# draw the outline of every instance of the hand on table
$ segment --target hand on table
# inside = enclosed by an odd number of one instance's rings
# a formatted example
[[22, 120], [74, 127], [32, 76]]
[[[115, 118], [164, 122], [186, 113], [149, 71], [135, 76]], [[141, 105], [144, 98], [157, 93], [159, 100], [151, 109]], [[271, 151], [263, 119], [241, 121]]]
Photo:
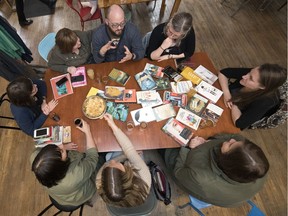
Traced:
[[189, 147], [192, 148], [194, 148], [206, 142], [206, 140], [204, 138], [196, 136], [195, 138], [191, 139], [190, 144], [189, 142]]
[[52, 99], [48, 104], [49, 110], [49, 112], [53, 111], [54, 109], [58, 104], [58, 100], [56, 100]]
[[131, 60], [133, 57], [133, 55], [127, 47], [127, 46], [124, 45], [125, 51], [125, 56], [118, 62], [121, 63]]
[[158, 62], [162, 62], [161, 61], [169, 59], [169, 55], [162, 55], [164, 56], [160, 56], [157, 60]]
[[113, 130], [118, 128], [113, 119], [112, 115], [107, 113], [104, 115], [104, 118], [107, 122], [111, 129]]
[[67, 73], [68, 71], [71, 75], [75, 74], [77, 69], [75, 68], [77, 67], [71, 66], [67, 68]]

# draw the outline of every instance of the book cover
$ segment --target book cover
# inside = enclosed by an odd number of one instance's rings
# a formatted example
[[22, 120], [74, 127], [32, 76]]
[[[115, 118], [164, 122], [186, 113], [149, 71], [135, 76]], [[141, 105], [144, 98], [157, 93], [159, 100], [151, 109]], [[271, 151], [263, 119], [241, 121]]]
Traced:
[[87, 85], [86, 72], [85, 68], [83, 65], [82, 67], [78, 67], [76, 68], [76, 72], [72, 75], [71, 76], [71, 80], [72, 86], [73, 88], [78, 87], [84, 86]]
[[145, 91], [146, 90], [151, 90], [156, 88], [157, 87], [156, 84], [151, 75], [145, 72], [140, 72], [136, 74], [135, 77], [136, 80], [141, 89], [141, 90]]
[[193, 84], [198, 85], [202, 80], [199, 76], [195, 74], [193, 69], [189, 67], [185, 67], [183, 71], [182, 70], [181, 75], [186, 79], [192, 81]]
[[125, 89], [124, 91], [124, 95], [122, 100], [115, 100], [116, 103], [136, 103], [136, 89]]
[[180, 108], [177, 114], [176, 119], [185, 125], [192, 128], [192, 129], [197, 130], [201, 121], [201, 117], [200, 117], [193, 113], [189, 111], [182, 108]]
[[180, 94], [167, 91], [164, 91], [163, 96], [163, 103], [170, 103], [174, 106], [182, 107], [186, 107], [187, 103], [187, 95], [185, 94]]
[[218, 76], [213, 73], [203, 66], [201, 65], [197, 67], [194, 71], [201, 79], [212, 85], [214, 84], [214, 83], [218, 78]]
[[137, 103], [142, 105], [142, 107], [152, 106], [150, 107], [152, 107], [160, 105], [163, 103], [160, 95], [158, 91], [157, 93], [155, 90], [151, 90], [147, 91], [138, 91], [136, 92], [137, 98]]
[[52, 144], [59, 145], [63, 143], [63, 126], [52, 126], [50, 127], [52, 132], [50, 137], [48, 138], [38, 139], [34, 139], [35, 143], [35, 147], [44, 147], [49, 144]]
[[100, 89], [94, 88], [96, 87], [91, 87], [87, 95], [86, 96], [87, 99], [89, 96], [97, 95], [97, 94], [99, 90]]
[[216, 105], [211, 103], [209, 103], [204, 111], [201, 116], [205, 121], [211, 121], [213, 124], [213, 126], [216, 126], [216, 124], [223, 112], [223, 109]]
[[181, 81], [177, 82], [172, 82], [170, 83], [171, 85], [172, 92], [183, 94], [189, 92], [191, 88], [192, 90], [193, 86], [193, 85], [191, 81]]
[[171, 85], [169, 79], [170, 78], [162, 78], [158, 79], [154, 82], [156, 82], [156, 90], [164, 90], [171, 89]]
[[112, 86], [105, 86], [105, 89], [104, 94], [107, 98], [111, 99], [115, 99], [122, 100], [124, 95], [124, 91], [125, 89], [124, 87]]
[[123, 122], [125, 122], [128, 116], [129, 111], [129, 107], [127, 105], [123, 104], [116, 103], [111, 101], [107, 101], [106, 103], [107, 107], [106, 112], [112, 115], [114, 119], [119, 120]]
[[141, 122], [148, 122], [155, 121], [156, 119], [152, 108], [150, 107], [145, 107], [143, 108], [139, 108], [141, 109], [134, 110], [130, 112], [132, 118], [135, 125], [135, 126], [140, 125]]
[[201, 83], [195, 87], [195, 90], [200, 94], [212, 101], [214, 103], [216, 103], [219, 99], [222, 96], [223, 92], [217, 88], [204, 81], [201, 81]]
[[[68, 95], [73, 94], [73, 90], [71, 82], [71, 79], [69, 73], [68, 73], [55, 77], [51, 78], [50, 81], [53, 93], [54, 99], [56, 100]], [[55, 83], [60, 83], [58, 82], [61, 82], [60, 86], [59, 84], [58, 85]]]
[[174, 118], [170, 118], [162, 128], [162, 131], [169, 135], [170, 136], [177, 142], [181, 145], [183, 146], [187, 145], [187, 144], [192, 137], [193, 136], [193, 132], [186, 126], [181, 123]]
[[111, 72], [110, 72], [108, 76], [109, 76], [110, 79], [124, 86], [125, 86], [129, 79], [130, 79], [130, 75], [125, 72], [115, 68], [113, 68]]
[[198, 94], [194, 94], [190, 100], [188, 101], [186, 109], [194, 113], [199, 116], [201, 116], [201, 115], [205, 109], [205, 108], [207, 105], [209, 101], [207, 101], [209, 100], [203, 97]]
[[162, 71], [163, 67], [158, 66], [148, 63], [147, 62], [143, 71], [146, 72], [152, 76], [156, 78], [161, 78], [165, 75], [164, 74]]
[[153, 111], [157, 122], [176, 116], [176, 113], [174, 109], [172, 104], [171, 103], [167, 103], [169, 104], [166, 104], [159, 106], [155, 108], [153, 108]]

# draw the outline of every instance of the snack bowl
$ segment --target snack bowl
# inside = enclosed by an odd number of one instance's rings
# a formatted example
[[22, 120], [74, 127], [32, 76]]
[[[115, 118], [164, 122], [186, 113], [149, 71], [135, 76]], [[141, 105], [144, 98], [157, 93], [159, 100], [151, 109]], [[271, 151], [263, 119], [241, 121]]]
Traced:
[[102, 118], [106, 111], [106, 102], [102, 97], [95, 95], [93, 95], [89, 97], [85, 99], [85, 100], [83, 103], [82, 110], [85, 116], [90, 119], [97, 119]]

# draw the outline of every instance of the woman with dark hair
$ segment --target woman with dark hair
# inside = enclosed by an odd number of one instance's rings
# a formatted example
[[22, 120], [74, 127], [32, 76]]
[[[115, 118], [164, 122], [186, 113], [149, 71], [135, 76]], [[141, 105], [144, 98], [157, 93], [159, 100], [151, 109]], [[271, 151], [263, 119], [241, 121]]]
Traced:
[[[78, 206], [88, 201], [92, 205], [94, 195], [96, 195], [96, 183], [95, 185], [96, 174], [100, 165], [98, 162], [98, 152], [91, 133], [90, 127], [86, 121], [82, 120], [82, 127], [76, 127], [86, 135], [86, 151], [83, 153], [76, 151], [66, 151], [66, 145], [61, 145], [57, 146], [52, 144], [48, 145], [41, 149], [36, 149], [34, 153], [31, 156], [32, 166], [32, 170], [38, 180], [45, 188], [50, 196], [61, 205]], [[77, 150], [77, 145], [72, 143], [71, 150]]]
[[[250, 126], [250, 125], [266, 116], [269, 116], [276, 112], [280, 104], [280, 100], [278, 88], [283, 85], [287, 78], [287, 70], [276, 64], [264, 64], [253, 69], [247, 68], [228, 68], [221, 70], [218, 75], [220, 84], [222, 88], [224, 96], [224, 104], [231, 109], [232, 119], [237, 128], [244, 129]], [[229, 83], [230, 79], [235, 79], [234, 83]]]
[[177, 185], [185, 191], [196, 198], [203, 201], [217, 206], [230, 207], [236, 206], [249, 199], [259, 192], [264, 185], [269, 167], [269, 162], [260, 147], [250, 141], [239, 135], [222, 134], [214, 137], [208, 140], [200, 137], [196, 137], [190, 141], [189, 146], [191, 149], [183, 147], [179, 150], [175, 149], [167, 149], [165, 152], [165, 162], [169, 171], [171, 171]]
[[154, 28], [152, 32], [146, 52], [149, 59], [154, 60], [162, 61], [171, 58], [175, 59], [178, 61], [182, 61], [192, 56], [194, 52], [195, 48], [195, 35], [192, 22], [192, 17], [190, 13], [182, 12], [180, 13], [176, 13], [167, 23], [163, 23]]
[[109, 114], [105, 114], [104, 117], [108, 124], [112, 130], [118, 142], [122, 149], [124, 154], [110, 160], [105, 163], [98, 173], [96, 183], [98, 192], [102, 198], [107, 204], [120, 207], [132, 207], [140, 205], [144, 203], [149, 194], [151, 185], [151, 175], [149, 169], [143, 160], [139, 155], [132, 144], [128, 137], [117, 127], [113, 120], [112, 116]]
[[55, 40], [56, 44], [50, 52], [48, 56], [48, 67], [55, 71], [58, 71], [64, 73], [70, 72], [68, 73], [73, 74], [76, 72], [76, 67], [86, 64], [92, 63], [93, 59], [91, 52], [92, 31], [73, 31], [67, 28], [62, 28], [57, 32]]
[[6, 89], [7, 94], [10, 101], [10, 105], [11, 111], [18, 125], [22, 131], [31, 136], [33, 136], [34, 130], [40, 128], [43, 124], [47, 118], [49, 114], [57, 105], [59, 101], [51, 100], [47, 105], [46, 100], [46, 96], [47, 90], [45, 82], [41, 80], [32, 80], [28, 78], [24, 77], [20, 77], [9, 83]]

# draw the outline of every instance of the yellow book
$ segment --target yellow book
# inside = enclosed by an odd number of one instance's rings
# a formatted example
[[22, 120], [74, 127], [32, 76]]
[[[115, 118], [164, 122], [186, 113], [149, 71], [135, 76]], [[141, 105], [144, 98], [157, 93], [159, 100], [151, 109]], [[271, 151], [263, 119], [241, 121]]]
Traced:
[[183, 71], [182, 70], [181, 75], [186, 79], [192, 81], [193, 84], [197, 85], [203, 80], [200, 77], [195, 74], [193, 69], [189, 67], [185, 67]]
[[97, 95], [98, 89], [94, 87], [91, 87], [86, 97], [87, 99], [89, 96], [96, 95]]

